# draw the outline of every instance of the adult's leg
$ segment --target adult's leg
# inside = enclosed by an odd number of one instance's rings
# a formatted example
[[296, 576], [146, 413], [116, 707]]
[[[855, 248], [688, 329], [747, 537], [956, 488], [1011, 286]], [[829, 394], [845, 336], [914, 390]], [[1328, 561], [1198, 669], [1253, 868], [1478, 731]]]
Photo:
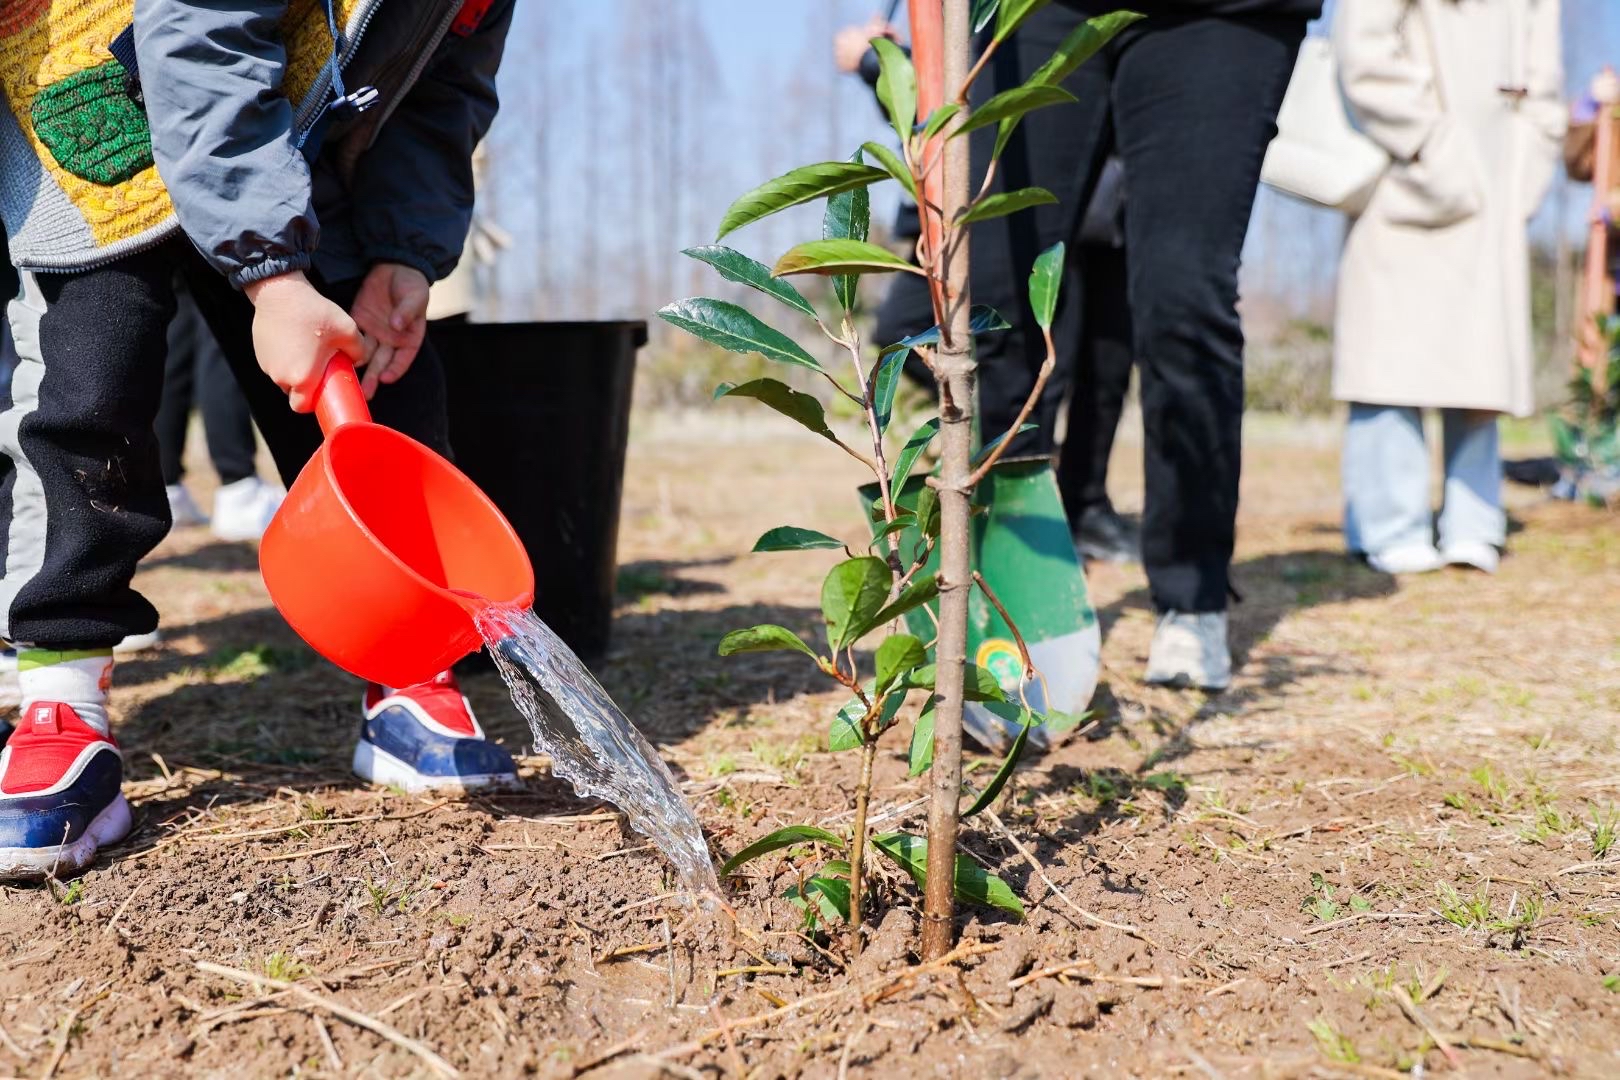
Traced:
[[[293, 413], [284, 394], [259, 368], [252, 342], [252, 304], [195, 255], [186, 263], [186, 280], [249, 404], [254, 419], [269, 448], [283, 482], [290, 485], [322, 441], [318, 425], [312, 415]], [[436, 352], [426, 341], [411, 370], [396, 383], [381, 387], [370, 405], [373, 418], [422, 442], [443, 455], [450, 456], [443, 371]], [[324, 293], [346, 308], [352, 304], [359, 282], [348, 282], [322, 288]]]
[[1144, 416], [1146, 481], [1143, 554], [1155, 606], [1161, 610], [1216, 612], [1226, 609], [1238, 494], [1243, 400], [1243, 334], [1237, 311], [1239, 261], [1265, 151], [1306, 25], [1302, 17], [1191, 17], [1157, 18], [1121, 48], [1113, 88], [1115, 138], [1129, 186], [1126, 221], [1131, 308]]
[[190, 333], [186, 323], [200, 320], [194, 310], [189, 314], [180, 309], [167, 328], [166, 354], [159, 410], [155, 422], [155, 431], [159, 446], [162, 475], [165, 485], [180, 484], [184, 477], [184, 451], [195, 394], [196, 370], [195, 356], [189, 348]]
[[1433, 545], [1432, 516], [1429, 503], [1429, 468], [1421, 415], [1417, 408], [1351, 403], [1341, 462], [1346, 547], [1352, 554], [1378, 554]]
[[[978, 339], [980, 433], [987, 441], [1009, 428], [1028, 397], [1046, 354], [1043, 338], [1028, 302], [1027, 283], [1035, 258], [1054, 243], [1071, 241], [1106, 157], [1109, 141], [1109, 102], [1117, 42], [1076, 70], [1063, 84], [1079, 102], [1036, 111], [1019, 125], [1000, 161], [992, 190], [1005, 191], [1038, 185], [1054, 193], [1060, 202], [972, 226], [972, 301], [993, 307], [1011, 323], [1011, 328]], [[991, 72], [974, 91], [977, 99], [1022, 84], [1084, 16], [1054, 3], [1032, 16], [991, 62]], [[1038, 428], [1012, 440], [1008, 453], [1019, 456], [1053, 454], [1057, 409], [1065, 396], [1074, 361], [1079, 303], [1073, 288], [1062, 289], [1053, 337], [1059, 353], [1056, 368], [1031, 418]], [[983, 177], [994, 138], [993, 128], [973, 136], [973, 178]]]
[[154, 429], [163, 379], [166, 327], [174, 311], [171, 274], [177, 248], [168, 243], [98, 269], [74, 274], [25, 275], [23, 294], [10, 304], [9, 314], [20, 360], [8, 407], [0, 417], [0, 467], [6, 472], [0, 490], [4, 574], [0, 581], [0, 636], [44, 649], [108, 649], [128, 635], [151, 633], [157, 625], [157, 610], [131, 587], [136, 565], [166, 534], [171, 523]]
[[1502, 475], [1497, 414], [1464, 409], [1443, 409], [1442, 415], [1445, 480], [1443, 508], [1439, 518], [1439, 536], [1442, 549], [1480, 543], [1500, 548], [1506, 541], [1506, 518], [1501, 499]]
[[1077, 254], [1078, 269], [1073, 279], [1081, 294], [1080, 332], [1065, 440], [1060, 453], [1057, 478], [1071, 524], [1092, 508], [1112, 509], [1106, 486], [1111, 453], [1128, 388], [1133, 361], [1132, 327], [1128, 297], [1127, 263], [1124, 249], [1100, 245], [1084, 245]]

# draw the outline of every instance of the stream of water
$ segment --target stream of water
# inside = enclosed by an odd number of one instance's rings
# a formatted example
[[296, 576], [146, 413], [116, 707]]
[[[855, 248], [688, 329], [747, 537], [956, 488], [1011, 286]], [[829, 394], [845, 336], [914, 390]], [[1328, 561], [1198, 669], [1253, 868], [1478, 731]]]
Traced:
[[476, 621], [514, 701], [529, 723], [537, 750], [550, 756], [553, 774], [568, 781], [580, 797], [606, 799], [626, 814], [632, 827], [650, 839], [671, 862], [684, 889], [696, 897], [720, 895], [715, 873], [701, 830], [666, 764], [575, 654], [546, 624], [528, 610], [496, 605], [483, 610]]

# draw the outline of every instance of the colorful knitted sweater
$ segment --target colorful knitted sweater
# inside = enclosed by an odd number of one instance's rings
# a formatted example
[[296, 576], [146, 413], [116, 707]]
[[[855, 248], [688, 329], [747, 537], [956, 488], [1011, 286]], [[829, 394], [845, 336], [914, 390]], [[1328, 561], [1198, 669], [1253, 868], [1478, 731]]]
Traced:
[[[109, 46], [133, 22], [134, 0], [0, 0], [0, 90], [8, 108], [0, 111], [0, 217], [4, 220], [13, 262], [21, 269], [40, 271], [82, 270], [158, 243], [179, 228], [169, 195], [155, 168], [147, 116], [129, 88], [126, 71]], [[290, 0], [282, 23], [288, 57], [282, 88], [305, 127], [314, 120], [328, 91], [327, 72], [335, 50], [321, 0]], [[380, 0], [334, 0], [340, 24], [356, 38]]]

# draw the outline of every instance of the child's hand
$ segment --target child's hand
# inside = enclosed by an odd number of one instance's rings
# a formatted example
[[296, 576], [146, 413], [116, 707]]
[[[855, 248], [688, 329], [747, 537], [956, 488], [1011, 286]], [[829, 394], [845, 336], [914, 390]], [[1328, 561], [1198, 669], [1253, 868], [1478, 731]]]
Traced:
[[373, 396], [379, 384], [393, 384], [408, 371], [424, 339], [430, 284], [420, 270], [400, 264], [383, 262], [375, 265], [366, 276], [355, 299], [352, 314], [361, 331], [375, 343], [375, 350], [364, 373], [361, 385], [368, 400]]
[[338, 305], [323, 297], [301, 272], [294, 271], [251, 283], [243, 290], [255, 307], [252, 334], [259, 365], [289, 397], [291, 407], [298, 412], [308, 412], [314, 409], [314, 398], [331, 357], [340, 352], [352, 358], [357, 365], [365, 363], [366, 347], [355, 320]]

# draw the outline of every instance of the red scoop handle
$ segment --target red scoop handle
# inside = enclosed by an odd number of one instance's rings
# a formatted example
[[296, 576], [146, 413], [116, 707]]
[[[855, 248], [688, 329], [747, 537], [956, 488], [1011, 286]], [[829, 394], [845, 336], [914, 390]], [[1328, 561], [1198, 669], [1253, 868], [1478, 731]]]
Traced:
[[352, 361], [345, 354], [339, 353], [331, 357], [316, 394], [315, 412], [324, 436], [329, 437], [341, 426], [351, 423], [368, 423], [371, 419], [368, 406]]

